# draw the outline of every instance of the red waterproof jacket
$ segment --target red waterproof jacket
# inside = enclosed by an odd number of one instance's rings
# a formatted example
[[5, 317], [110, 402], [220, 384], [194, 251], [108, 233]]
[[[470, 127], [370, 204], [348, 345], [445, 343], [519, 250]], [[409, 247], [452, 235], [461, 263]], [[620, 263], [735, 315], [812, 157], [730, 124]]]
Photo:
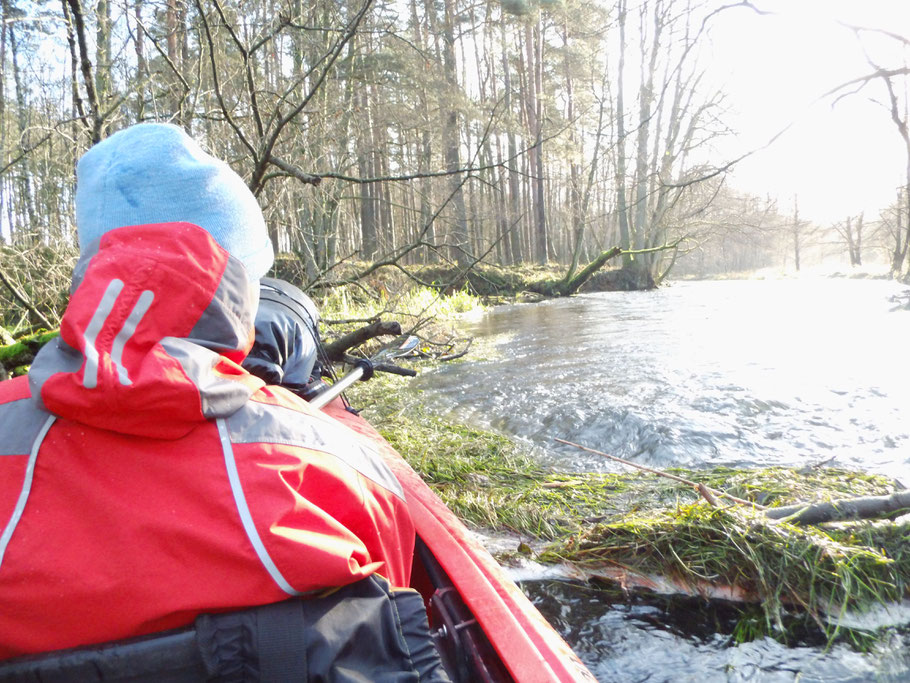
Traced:
[[61, 325], [61, 337], [40, 351], [28, 376], [0, 384], [0, 658], [144, 634], [189, 624], [197, 614], [263, 604], [356, 581], [376, 572], [398, 587], [408, 584], [415, 535], [400, 485], [368, 442], [283, 389], [265, 386], [239, 366], [252, 342], [255, 300], [243, 268], [196, 225], [176, 223], [118, 229], [104, 235], [97, 250], [83, 255], [75, 270], [72, 297]]

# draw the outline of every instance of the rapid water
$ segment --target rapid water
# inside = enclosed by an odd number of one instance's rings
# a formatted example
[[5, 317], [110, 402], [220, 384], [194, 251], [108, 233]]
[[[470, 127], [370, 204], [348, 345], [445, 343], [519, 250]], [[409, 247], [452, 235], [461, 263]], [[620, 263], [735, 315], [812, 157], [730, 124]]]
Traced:
[[[425, 372], [412, 383], [438, 412], [530, 442], [550, 463], [566, 469], [612, 471], [622, 465], [552, 442], [555, 436], [656, 467], [801, 465], [818, 463], [886, 474], [910, 486], [910, 346], [910, 313], [891, 299], [907, 288], [886, 280], [793, 280], [676, 283], [653, 292], [591, 294], [563, 300], [495, 308], [467, 326], [480, 347], [474, 359]], [[789, 648], [768, 639], [734, 646], [723, 619], [670, 598], [621, 598], [580, 584], [531, 582], [523, 588], [601, 681], [910, 681], [910, 629], [890, 630], [887, 643], [863, 655], [840, 645], [827, 651], [817, 642]]]
[[828, 461], [830, 465], [857, 468], [910, 480], [910, 355], [910, 312], [889, 300], [904, 289], [891, 281], [831, 279], [676, 283], [653, 292], [601, 293], [535, 304], [494, 308], [466, 330], [480, 340], [482, 359], [443, 366], [413, 381], [438, 411], [530, 441], [563, 467], [590, 470], [613, 470], [622, 466], [553, 442], [558, 437], [652, 466], [799, 465]]

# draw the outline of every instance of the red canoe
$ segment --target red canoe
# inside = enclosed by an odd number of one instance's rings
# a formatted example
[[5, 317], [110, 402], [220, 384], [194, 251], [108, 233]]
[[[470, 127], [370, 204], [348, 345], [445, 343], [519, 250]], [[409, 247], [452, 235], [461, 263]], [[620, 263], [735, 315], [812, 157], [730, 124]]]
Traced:
[[411, 585], [422, 593], [427, 602], [431, 629], [444, 663], [455, 681], [517, 681], [521, 683], [549, 683], [557, 681], [595, 681], [594, 677], [565, 642], [491, 556], [418, 475], [366, 420], [345, 410], [339, 400], [323, 408], [325, 412], [364, 436], [376, 445], [403, 487], [419, 537]]

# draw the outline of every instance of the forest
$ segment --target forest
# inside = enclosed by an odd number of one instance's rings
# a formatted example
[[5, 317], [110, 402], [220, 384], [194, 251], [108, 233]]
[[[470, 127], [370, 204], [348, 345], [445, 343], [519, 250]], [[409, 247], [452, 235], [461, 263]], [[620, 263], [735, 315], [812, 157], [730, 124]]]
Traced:
[[[0, 294], [5, 308], [40, 298], [35, 273], [60, 290], [76, 252], [73, 207], [75, 161], [94, 143], [133, 122], [173, 121], [201, 140], [211, 153], [229, 161], [259, 198], [277, 251], [299, 262], [307, 289], [393, 267], [406, 272], [414, 265], [439, 263], [462, 273], [480, 264], [558, 264], [569, 276], [591, 261], [621, 270], [626, 287], [648, 288], [672, 275], [707, 276], [781, 266], [797, 270], [811, 260], [834, 255], [850, 266], [876, 259], [900, 278], [909, 272], [910, 149], [907, 64], [867, 64], [867, 76], [846, 83], [830, 97], [875, 96], [882, 102], [880, 126], [891, 126], [907, 149], [907, 177], [888, 210], [877, 216], [847, 216], [833, 225], [815, 225], [801, 217], [797, 199], [789, 206], [736, 190], [726, 182], [727, 174], [751, 149], [734, 158], [719, 158], [718, 142], [738, 135], [727, 123], [725, 94], [709, 76], [712, 28], [723, 12], [745, 12], [762, 21], [761, 3], [706, 0], [269, 0], [97, 0], [2, 0], [0, 43]], [[886, 38], [906, 47], [909, 39], [889, 32]]]

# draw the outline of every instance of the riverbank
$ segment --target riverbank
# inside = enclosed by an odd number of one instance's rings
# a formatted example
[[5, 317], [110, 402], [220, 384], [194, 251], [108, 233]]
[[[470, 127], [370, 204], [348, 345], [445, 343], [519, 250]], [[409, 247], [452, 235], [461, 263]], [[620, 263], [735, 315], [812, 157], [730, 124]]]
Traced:
[[[513, 538], [513, 547], [496, 551], [497, 559], [512, 566], [530, 562], [570, 569], [569, 575], [634, 590], [670, 592], [736, 601], [742, 620], [735, 637], [745, 641], [770, 635], [784, 642], [804, 638], [808, 629], [829, 642], [845, 641], [862, 650], [874, 641], [874, 632], [846, 625], [845, 617], [908, 598], [906, 581], [910, 573], [909, 521], [849, 522], [810, 528], [772, 521], [747, 507], [723, 504], [713, 506], [689, 487], [651, 474], [562, 472], [541, 465], [526, 449], [503, 436], [441, 419], [423, 406], [419, 393], [408, 392], [397, 379], [384, 379], [359, 387], [352, 400], [458, 516], [480, 533]], [[884, 477], [828, 467], [672, 470], [675, 474], [759, 504], [772, 506], [894, 492], [896, 484]]]
[[[478, 263], [467, 269], [454, 264], [431, 264], [406, 266], [407, 273], [398, 268], [384, 267], [359, 280], [356, 288], [368, 299], [381, 292], [400, 292], [416, 287], [424, 287], [445, 296], [464, 293], [481, 298], [490, 305], [520, 301], [538, 301], [544, 298], [560, 295], [560, 285], [566, 282], [569, 266], [565, 264], [550, 263], [545, 265], [528, 263], [506, 266]], [[654, 282], [638, 283], [618, 266], [619, 259], [608, 259], [599, 265], [593, 263], [591, 272], [584, 276], [582, 291], [623, 291], [654, 288]], [[333, 274], [333, 282], [315, 286], [309, 293], [315, 298], [321, 298], [355, 275], [368, 269], [366, 264], [349, 263], [337, 268]], [[293, 282], [307, 281], [302, 264], [294, 258], [279, 257], [274, 266], [275, 276]], [[572, 275], [577, 275], [584, 270], [578, 267]]]

